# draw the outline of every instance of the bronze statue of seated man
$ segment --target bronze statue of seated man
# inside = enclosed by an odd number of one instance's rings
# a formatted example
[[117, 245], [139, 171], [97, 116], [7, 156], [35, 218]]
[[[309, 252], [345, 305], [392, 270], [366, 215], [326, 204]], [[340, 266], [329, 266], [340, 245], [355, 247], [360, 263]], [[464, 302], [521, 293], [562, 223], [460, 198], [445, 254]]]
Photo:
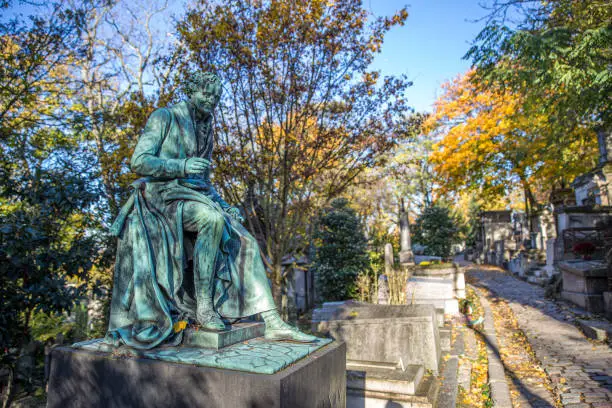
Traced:
[[112, 231], [119, 239], [108, 337], [133, 347], [147, 349], [178, 340], [173, 328], [175, 322], [191, 319], [207, 330], [225, 330], [225, 321], [261, 314], [266, 326], [265, 339], [307, 342], [315, 341], [316, 337], [305, 334], [282, 321], [276, 309], [257, 242], [241, 224], [243, 220], [239, 210], [224, 201], [212, 185], [209, 177], [213, 146], [213, 111], [220, 101], [222, 88], [219, 78], [212, 73], [196, 73], [183, 89], [189, 99], [173, 106], [158, 109], [152, 113], [140, 138], [131, 159], [131, 170], [143, 177], [133, 184], [134, 190], [112, 227]]

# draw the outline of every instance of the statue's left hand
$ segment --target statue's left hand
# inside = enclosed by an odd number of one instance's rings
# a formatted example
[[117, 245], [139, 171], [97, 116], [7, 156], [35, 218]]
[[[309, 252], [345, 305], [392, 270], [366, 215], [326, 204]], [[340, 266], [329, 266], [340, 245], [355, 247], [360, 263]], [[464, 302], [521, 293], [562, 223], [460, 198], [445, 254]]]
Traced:
[[241, 223], [244, 222], [244, 219], [242, 215], [240, 210], [236, 207], [230, 207], [225, 210], [225, 212], [228, 214], [235, 220]]

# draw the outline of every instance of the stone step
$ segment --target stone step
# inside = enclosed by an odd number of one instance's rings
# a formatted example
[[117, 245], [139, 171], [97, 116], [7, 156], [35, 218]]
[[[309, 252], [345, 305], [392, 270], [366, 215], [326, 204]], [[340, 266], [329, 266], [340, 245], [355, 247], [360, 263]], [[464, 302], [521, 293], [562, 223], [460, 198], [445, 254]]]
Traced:
[[264, 335], [265, 328], [265, 324], [260, 322], [240, 322], [232, 325], [229, 330], [219, 331], [196, 330], [192, 328], [185, 329], [182, 345], [186, 347], [201, 347], [219, 349], [238, 343], [253, 339]]
[[347, 360], [347, 389], [364, 390], [375, 392], [390, 393], [406, 395], [414, 395], [424, 375], [424, 369], [422, 365], [409, 365], [402, 367], [396, 364], [363, 361]]

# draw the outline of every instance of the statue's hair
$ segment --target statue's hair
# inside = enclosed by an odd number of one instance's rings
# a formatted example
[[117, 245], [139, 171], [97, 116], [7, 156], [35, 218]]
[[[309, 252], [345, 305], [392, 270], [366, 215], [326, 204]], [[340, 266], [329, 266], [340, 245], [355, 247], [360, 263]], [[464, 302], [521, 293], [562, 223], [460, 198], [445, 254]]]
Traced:
[[187, 96], [191, 96], [195, 92], [202, 89], [207, 85], [216, 82], [220, 84], [221, 82], [219, 78], [216, 74], [209, 72], [205, 72], [197, 71], [190, 76], [186, 79], [183, 85], [183, 91]]

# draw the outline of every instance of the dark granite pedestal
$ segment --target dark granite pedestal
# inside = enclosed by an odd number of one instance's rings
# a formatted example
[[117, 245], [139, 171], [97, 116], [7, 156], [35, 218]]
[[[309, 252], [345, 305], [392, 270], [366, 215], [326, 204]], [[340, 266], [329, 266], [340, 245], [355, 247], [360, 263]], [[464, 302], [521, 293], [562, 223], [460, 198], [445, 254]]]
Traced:
[[274, 374], [265, 374], [168, 362], [136, 357], [125, 358], [113, 353], [100, 352], [64, 347], [55, 348], [51, 353], [47, 408], [93, 407], [107, 408], [116, 407], [126, 408], [133, 407], [164, 408], [175, 407], [270, 408], [277, 407], [281, 408], [342, 407], [346, 405], [345, 344], [336, 342], [324, 346]]

